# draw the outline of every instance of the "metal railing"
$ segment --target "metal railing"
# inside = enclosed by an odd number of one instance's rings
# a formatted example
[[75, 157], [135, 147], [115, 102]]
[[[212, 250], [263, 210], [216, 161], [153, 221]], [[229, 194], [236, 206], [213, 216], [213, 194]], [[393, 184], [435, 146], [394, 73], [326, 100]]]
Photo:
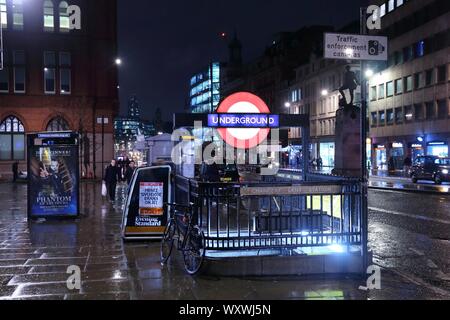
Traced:
[[196, 218], [199, 226], [205, 233], [207, 246], [207, 250], [221, 251], [234, 250], [289, 249], [299, 249], [309, 247], [329, 247], [337, 244], [343, 249], [361, 245], [362, 237], [360, 203], [361, 197], [360, 182], [348, 180], [325, 182], [295, 182], [245, 183], [241, 184], [225, 183], [205, 183], [180, 177], [176, 177], [176, 198], [178, 203], [195, 203], [197, 208]]

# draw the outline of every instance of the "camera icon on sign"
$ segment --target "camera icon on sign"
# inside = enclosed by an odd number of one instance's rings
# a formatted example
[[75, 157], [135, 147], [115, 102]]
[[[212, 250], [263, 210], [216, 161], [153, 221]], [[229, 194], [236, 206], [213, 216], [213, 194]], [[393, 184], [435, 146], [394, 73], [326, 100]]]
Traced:
[[368, 46], [369, 49], [368, 50], [369, 55], [376, 56], [382, 54], [386, 49], [383, 45], [378, 42], [380, 41], [373, 40], [371, 41], [369, 41]]

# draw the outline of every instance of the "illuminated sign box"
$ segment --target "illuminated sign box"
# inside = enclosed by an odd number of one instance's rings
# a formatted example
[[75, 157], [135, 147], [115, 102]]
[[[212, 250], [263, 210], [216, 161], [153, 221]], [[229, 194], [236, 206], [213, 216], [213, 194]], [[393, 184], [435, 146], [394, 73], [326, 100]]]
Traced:
[[208, 117], [208, 127], [223, 128], [277, 128], [280, 126], [279, 115], [261, 114], [209, 114]]

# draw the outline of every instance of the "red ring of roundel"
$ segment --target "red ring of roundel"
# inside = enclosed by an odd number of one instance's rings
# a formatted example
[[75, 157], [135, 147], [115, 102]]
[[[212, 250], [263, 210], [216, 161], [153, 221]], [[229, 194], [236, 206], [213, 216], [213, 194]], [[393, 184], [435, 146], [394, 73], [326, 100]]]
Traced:
[[[239, 102], [248, 102], [256, 106], [259, 110], [261, 114], [270, 114], [270, 110], [266, 103], [262, 99], [255, 95], [251, 93], [245, 92], [240, 92], [231, 95], [222, 102], [217, 110], [217, 113], [228, 113], [228, 110], [234, 105]], [[227, 137], [227, 128], [219, 128], [218, 131], [223, 140], [228, 144], [236, 148], [250, 149], [255, 147], [262, 143], [265, 139], [266, 140], [270, 132], [270, 129], [260, 129], [259, 133], [254, 137], [250, 139], [240, 139], [233, 137], [230, 133]]]

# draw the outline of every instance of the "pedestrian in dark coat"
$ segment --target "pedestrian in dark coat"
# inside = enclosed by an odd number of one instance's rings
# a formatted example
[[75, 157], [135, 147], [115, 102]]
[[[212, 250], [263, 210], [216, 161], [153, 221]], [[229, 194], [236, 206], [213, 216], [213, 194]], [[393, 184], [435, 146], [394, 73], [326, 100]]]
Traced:
[[110, 165], [106, 168], [103, 180], [104, 180], [107, 186], [109, 196], [111, 201], [115, 201], [116, 189], [117, 183], [120, 179], [120, 171], [116, 164], [116, 160], [112, 160]]
[[15, 161], [12, 166], [13, 176], [13, 182], [16, 182], [18, 178], [19, 170], [19, 163], [16, 161]]
[[129, 185], [130, 185], [133, 175], [136, 169], [134, 161], [131, 161], [125, 170], [125, 175], [124, 175], [126, 180], [128, 184]]

